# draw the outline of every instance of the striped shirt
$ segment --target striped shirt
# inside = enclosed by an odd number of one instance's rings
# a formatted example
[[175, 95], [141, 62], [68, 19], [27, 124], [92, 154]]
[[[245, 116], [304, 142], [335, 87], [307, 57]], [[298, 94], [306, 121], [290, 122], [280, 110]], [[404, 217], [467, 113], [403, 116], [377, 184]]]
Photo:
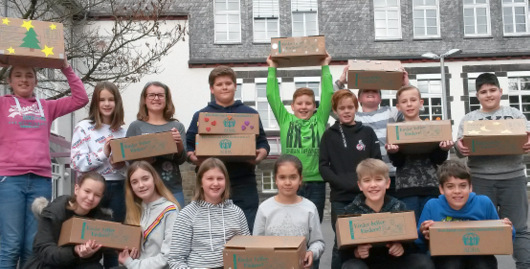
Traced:
[[395, 107], [383, 106], [377, 110], [372, 112], [357, 112], [356, 115], [355, 120], [362, 122], [365, 125], [372, 127], [376, 134], [379, 140], [380, 149], [383, 160], [389, 167], [390, 176], [394, 176], [396, 169], [391, 163], [388, 156], [385, 146], [386, 142], [387, 124], [388, 123], [398, 122], [403, 120], [402, 114]]
[[193, 201], [179, 212], [173, 228], [172, 240], [168, 260], [169, 267], [173, 269], [190, 268], [214, 268], [223, 266], [223, 258], [222, 253], [225, 243], [230, 240], [233, 236], [240, 235], [250, 235], [247, 222], [242, 210], [238, 207], [230, 200], [217, 204], [212, 204], [201, 200]]

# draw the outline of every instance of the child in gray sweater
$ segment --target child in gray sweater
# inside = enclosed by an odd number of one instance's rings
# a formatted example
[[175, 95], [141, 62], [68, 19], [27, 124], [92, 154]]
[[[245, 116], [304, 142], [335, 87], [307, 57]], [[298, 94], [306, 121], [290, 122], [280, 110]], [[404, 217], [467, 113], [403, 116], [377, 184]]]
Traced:
[[274, 174], [275, 182], [278, 188], [278, 194], [266, 200], [259, 206], [253, 229], [253, 235], [280, 236], [305, 236], [308, 245], [308, 249], [304, 261], [305, 268], [318, 268], [318, 261], [324, 251], [324, 243], [320, 225], [319, 215], [316, 207], [312, 202], [307, 199], [297, 195], [297, 191], [302, 182], [302, 164], [298, 158], [292, 155], [282, 155], [276, 162], [274, 166]]

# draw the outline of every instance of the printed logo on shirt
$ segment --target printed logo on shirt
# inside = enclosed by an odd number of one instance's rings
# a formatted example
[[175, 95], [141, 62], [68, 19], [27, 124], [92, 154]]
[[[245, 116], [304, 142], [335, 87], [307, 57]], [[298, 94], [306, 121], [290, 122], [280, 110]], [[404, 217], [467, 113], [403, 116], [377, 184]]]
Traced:
[[94, 141], [97, 143], [98, 143], [102, 144], [105, 143], [106, 139], [105, 136], [102, 136], [98, 138]]
[[46, 118], [40, 116], [40, 111], [37, 105], [38, 104], [34, 104], [29, 106], [21, 107], [21, 111], [19, 111], [16, 105], [12, 105], [8, 110], [8, 118], [13, 118], [13, 119], [17, 116], [21, 116], [23, 120], [14, 120], [8, 121], [8, 124], [17, 125], [21, 128], [38, 128], [42, 126], [47, 126]]
[[356, 147], [358, 151], [364, 151], [366, 147], [366, 146], [363, 142], [362, 140], [359, 140], [357, 145]]
[[318, 129], [317, 121], [314, 119], [310, 119], [309, 126], [305, 126], [310, 130], [310, 136], [302, 136], [302, 121], [296, 121], [290, 122], [289, 127], [287, 132], [286, 143], [286, 154], [303, 154], [307, 156], [318, 156], [319, 154], [320, 141], [321, 135]]
[[505, 116], [500, 115], [496, 116], [488, 116], [481, 119], [478, 120], [495, 120], [510, 119], [514, 119], [513, 116]]

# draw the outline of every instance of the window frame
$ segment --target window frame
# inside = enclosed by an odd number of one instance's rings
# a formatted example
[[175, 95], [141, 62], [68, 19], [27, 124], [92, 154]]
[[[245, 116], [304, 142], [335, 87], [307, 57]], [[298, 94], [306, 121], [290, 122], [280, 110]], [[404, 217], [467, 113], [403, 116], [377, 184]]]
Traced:
[[[275, 183], [273, 172], [272, 170], [268, 170], [264, 171], [262, 170], [260, 174], [261, 180], [261, 189], [262, 193], [277, 193], [278, 191], [278, 190]], [[270, 178], [270, 182], [271, 188], [265, 188], [265, 184], [264, 184], [266, 176], [268, 178]], [[267, 176], [265, 175], [266, 173], [267, 175]]]
[[[525, 2], [523, 3], [506, 3], [503, 1], [501, 1], [502, 23], [503, 35], [506, 36], [517, 36], [526, 35], [530, 34], [530, 29], [529, 17], [528, 19], [529, 13], [528, 0], [522, 0]], [[507, 33], [506, 30], [506, 21], [504, 9], [508, 7], [511, 8], [512, 14], [515, 14], [515, 8], [518, 7], [523, 7], [525, 11], [524, 13], [526, 31], [524, 32], [517, 32], [516, 29], [516, 25], [515, 21], [516, 17], [514, 15], [512, 20], [513, 26], [513, 32]]]
[[[441, 38], [440, 12], [440, 7], [439, 0], [433, 0], [437, 2], [435, 6], [425, 5], [420, 5], [416, 6], [415, 4], [415, 0], [413, 0], [412, 14], [413, 24], [413, 38], [416, 39], [424, 39]], [[437, 34], [435, 35], [428, 35], [427, 32], [427, 26], [426, 24], [427, 20], [426, 16], [426, 12], [428, 9], [432, 9], [434, 6], [436, 10], [436, 22]], [[424, 15], [423, 20], [424, 18], [424, 23], [423, 27], [425, 31], [425, 35], [419, 36], [416, 31], [416, 27], [414, 14], [416, 10], [421, 9], [423, 11]]]
[[[507, 78], [509, 82], [508, 86], [506, 91], [502, 93], [508, 95], [508, 105], [515, 108], [519, 110], [526, 116], [527, 120], [530, 120], [530, 111], [524, 111], [525, 102], [523, 102], [523, 96], [530, 98], [530, 90], [525, 90], [521, 89], [522, 79], [527, 77], [528, 81], [528, 85], [530, 86], [530, 71], [517, 71], [513, 72], [507, 72]], [[511, 90], [510, 84], [512, 79], [517, 79], [517, 90]], [[517, 106], [515, 107], [513, 102], [511, 103], [510, 97], [516, 96], [518, 100]], [[530, 101], [525, 104], [530, 106]]]
[[[396, 0], [398, 6], [394, 7], [389, 7], [388, 4], [388, 0], [383, 0], [386, 1], [387, 5], [383, 6], [376, 6], [375, 0], [373, 3], [374, 12], [373, 17], [374, 15], [374, 36], [375, 40], [398, 40], [402, 39], [402, 30], [401, 13], [401, 9], [400, 0]], [[394, 36], [389, 36], [388, 34], [389, 24], [388, 19], [388, 15], [389, 11], [397, 11], [398, 26], [398, 35]], [[387, 35], [383, 36], [378, 36], [377, 34], [376, 17], [376, 12], [379, 11], [384, 11], [385, 13], [385, 20], [386, 24], [385, 29], [387, 33]]]
[[[264, 17], [256, 16], [256, 12], [255, 5], [259, 0], [254, 0], [252, 1], [253, 7], [253, 42], [256, 43], [270, 43], [272, 37], [279, 37], [281, 36], [280, 32], [280, 28], [279, 7], [279, 0], [270, 0], [271, 2], [275, 2], [277, 7], [277, 14], [273, 14], [272, 16], [268, 17]], [[265, 22], [265, 39], [256, 39], [256, 20], [263, 21]], [[276, 31], [275, 35], [271, 36], [268, 36], [269, 31], [268, 30], [268, 24], [269, 20], [274, 20], [272, 19], [276, 20]], [[274, 13], [274, 9], [273, 11], [270, 13]], [[274, 3], [273, 5], [273, 10], [274, 8]]]
[[[238, 3], [238, 10], [236, 11], [229, 11], [227, 10], [223, 11], [219, 11], [220, 13], [216, 10], [216, 2], [221, 0], [213, 0], [214, 28], [214, 44], [240, 44], [242, 41], [241, 8], [241, 0], [236, 0]], [[228, 18], [229, 15], [234, 15], [232, 14], [236, 14], [238, 15], [239, 35], [238, 40], [229, 40], [229, 26], [230, 22], [226, 21], [227, 29], [227, 40], [225, 41], [223, 40], [221, 41], [217, 39], [217, 33], [219, 32], [217, 29], [217, 22], [216, 24], [218, 17], [216, 16], [220, 15], [227, 16], [224, 18]], [[224, 0], [226, 5], [230, 0]]]
[[[258, 113], [259, 115], [258, 103], [266, 103], [267, 105], [268, 122], [263, 119], [260, 114], [260, 117], [264, 130], [268, 131], [272, 131], [273, 130], [277, 131], [280, 129], [279, 124], [266, 97], [259, 97], [258, 94], [258, 85], [262, 85], [266, 88], [265, 89], [266, 92], [267, 78], [255, 78], [254, 84], [255, 92], [255, 97], [253, 101], [254, 103], [254, 107]], [[281, 82], [281, 78], [278, 78], [278, 83], [280, 88]], [[271, 123], [276, 123], [272, 126], [271, 128]]]
[[[463, 20], [464, 34], [465, 37], [484, 37], [491, 36], [491, 22], [490, 1], [488, 0], [484, 0], [487, 2], [485, 3], [476, 3], [476, 0], [472, 0], [475, 2], [473, 4], [469, 4], [463, 3], [462, 16]], [[478, 24], [477, 9], [479, 8], [485, 8], [486, 10], [486, 26], [487, 30], [486, 33], [477, 33], [478, 29]], [[466, 33], [465, 16], [465, 10], [468, 9], [472, 9], [474, 14], [473, 19], [474, 33], [470, 34]]]
[[[291, 3], [291, 34], [293, 37], [300, 36], [308, 36], [319, 35], [319, 23], [318, 16], [319, 14], [318, 9], [318, 5], [317, 0], [292, 0]], [[303, 14], [303, 25], [304, 27], [302, 31], [302, 35], [295, 35], [295, 28], [294, 14]], [[315, 24], [316, 33], [308, 34], [307, 29], [307, 14], [312, 14], [315, 14]], [[300, 10], [296, 8], [299, 3], [308, 5]]]

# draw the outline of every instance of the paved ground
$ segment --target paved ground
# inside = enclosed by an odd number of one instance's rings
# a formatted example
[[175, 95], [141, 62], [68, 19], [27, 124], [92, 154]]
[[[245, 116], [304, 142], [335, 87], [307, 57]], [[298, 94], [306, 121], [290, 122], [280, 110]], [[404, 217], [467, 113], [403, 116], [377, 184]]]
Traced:
[[[329, 217], [323, 219], [322, 228], [323, 235], [325, 240], [326, 248], [325, 252], [321, 259], [320, 266], [321, 269], [327, 269], [331, 268], [331, 251], [334, 241], [333, 242], [334, 235], [333, 231], [331, 227], [331, 221]], [[505, 255], [497, 255], [498, 265], [498, 269], [514, 269], [515, 265], [513, 260], [511, 256]], [[530, 217], [529, 219], [529, 228], [530, 226]]]

